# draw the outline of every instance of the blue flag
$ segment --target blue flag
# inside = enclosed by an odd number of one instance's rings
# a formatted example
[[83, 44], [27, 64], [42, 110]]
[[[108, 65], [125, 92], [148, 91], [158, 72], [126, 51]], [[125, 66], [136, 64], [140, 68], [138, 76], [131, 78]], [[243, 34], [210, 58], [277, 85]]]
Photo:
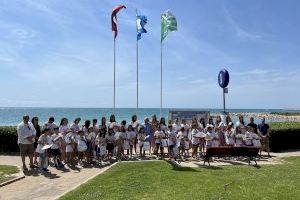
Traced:
[[136, 23], [137, 27], [137, 40], [140, 40], [141, 38], [142, 33], [147, 33], [147, 31], [144, 27], [147, 23], [147, 17], [143, 15], [137, 15]]

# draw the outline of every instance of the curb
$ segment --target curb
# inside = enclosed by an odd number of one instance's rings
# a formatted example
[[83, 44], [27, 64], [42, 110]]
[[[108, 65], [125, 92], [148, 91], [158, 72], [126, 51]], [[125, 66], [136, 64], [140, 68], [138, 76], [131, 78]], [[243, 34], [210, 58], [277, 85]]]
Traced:
[[21, 179], [25, 178], [25, 176], [20, 166], [17, 166], [17, 167], [19, 171], [20, 172], [16, 175], [18, 176], [10, 180], [4, 182], [0, 184], [0, 187], [2, 187], [17, 181]]
[[79, 184], [74, 186], [75, 187], [70, 188], [70, 190], [66, 191], [63, 193], [53, 198], [54, 199], [58, 199], [65, 195], [66, 194], [76, 189], [83, 184], [87, 183], [90, 180], [103, 173], [112, 167], [119, 163], [120, 162], [114, 162], [114, 163], [106, 167], [104, 167], [102, 171], [92, 176], [83, 182]]

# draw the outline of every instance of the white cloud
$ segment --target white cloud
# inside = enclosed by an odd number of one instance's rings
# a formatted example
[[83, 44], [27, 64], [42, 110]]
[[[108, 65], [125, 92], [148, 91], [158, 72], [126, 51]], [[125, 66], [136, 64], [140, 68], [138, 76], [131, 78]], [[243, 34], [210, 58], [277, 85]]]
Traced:
[[262, 35], [254, 33], [252, 33], [243, 28], [238, 24], [230, 13], [228, 9], [224, 6], [224, 12], [225, 18], [231, 26], [235, 32], [236, 36], [237, 36], [244, 39], [262, 39]]

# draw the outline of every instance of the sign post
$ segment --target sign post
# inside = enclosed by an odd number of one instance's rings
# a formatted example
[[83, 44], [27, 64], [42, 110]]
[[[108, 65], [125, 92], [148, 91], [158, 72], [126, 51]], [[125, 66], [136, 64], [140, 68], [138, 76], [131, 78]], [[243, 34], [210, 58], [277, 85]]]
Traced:
[[226, 113], [225, 94], [228, 93], [228, 89], [227, 87], [229, 83], [229, 79], [230, 79], [228, 71], [226, 69], [222, 69], [219, 73], [218, 77], [218, 81], [219, 85], [223, 90], [223, 112]]

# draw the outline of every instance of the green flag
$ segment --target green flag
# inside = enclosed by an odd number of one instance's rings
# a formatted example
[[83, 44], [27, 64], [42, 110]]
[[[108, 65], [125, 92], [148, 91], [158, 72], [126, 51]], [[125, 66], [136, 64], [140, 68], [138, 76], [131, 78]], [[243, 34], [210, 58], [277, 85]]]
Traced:
[[177, 31], [177, 22], [175, 17], [169, 10], [162, 14], [161, 19], [161, 42], [163, 41], [169, 32]]

